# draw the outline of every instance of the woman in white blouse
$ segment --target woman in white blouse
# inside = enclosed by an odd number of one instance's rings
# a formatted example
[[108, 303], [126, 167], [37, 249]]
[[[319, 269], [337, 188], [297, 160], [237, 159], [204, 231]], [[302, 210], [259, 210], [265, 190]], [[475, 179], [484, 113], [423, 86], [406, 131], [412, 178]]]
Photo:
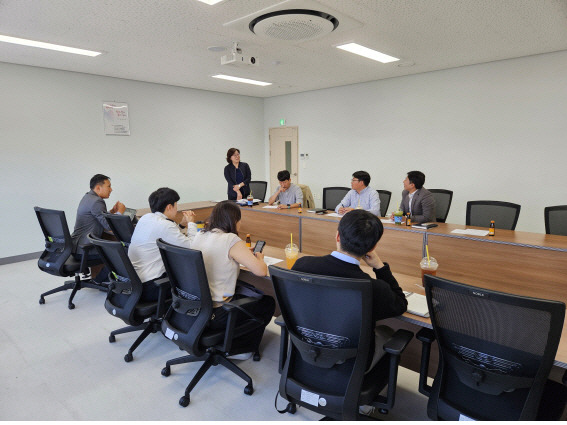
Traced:
[[[213, 318], [210, 325], [212, 329], [221, 329], [226, 327], [228, 313], [222, 309], [222, 302], [229, 302], [234, 299], [244, 297], [235, 293], [241, 264], [258, 276], [266, 276], [268, 271], [262, 253], [253, 253], [239, 237], [238, 232], [241, 220], [241, 210], [234, 202], [224, 201], [219, 203], [214, 207], [203, 232], [197, 233], [191, 247], [202, 252], [213, 303]], [[272, 318], [275, 308], [275, 302], [272, 297], [264, 295], [259, 301], [245, 308], [253, 315], [263, 320], [264, 326], [253, 332], [234, 341], [232, 351], [239, 352], [243, 348], [257, 352], [265, 328]], [[249, 319], [247, 315], [239, 312], [238, 321]]]

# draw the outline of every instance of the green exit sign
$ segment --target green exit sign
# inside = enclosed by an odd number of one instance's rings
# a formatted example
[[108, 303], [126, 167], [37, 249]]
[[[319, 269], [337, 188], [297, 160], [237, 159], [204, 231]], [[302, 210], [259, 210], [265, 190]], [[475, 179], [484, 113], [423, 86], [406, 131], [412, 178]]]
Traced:
[[285, 125], [285, 119], [280, 119], [280, 125], [283, 126]]

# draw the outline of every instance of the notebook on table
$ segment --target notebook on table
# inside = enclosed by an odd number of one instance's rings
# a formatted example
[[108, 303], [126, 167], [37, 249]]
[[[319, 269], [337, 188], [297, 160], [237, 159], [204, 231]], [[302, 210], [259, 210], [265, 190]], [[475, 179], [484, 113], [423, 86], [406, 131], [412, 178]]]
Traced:
[[411, 292], [405, 291], [404, 290], [404, 294], [408, 303], [407, 312], [423, 317], [429, 317], [429, 312], [426, 297], [423, 295]]

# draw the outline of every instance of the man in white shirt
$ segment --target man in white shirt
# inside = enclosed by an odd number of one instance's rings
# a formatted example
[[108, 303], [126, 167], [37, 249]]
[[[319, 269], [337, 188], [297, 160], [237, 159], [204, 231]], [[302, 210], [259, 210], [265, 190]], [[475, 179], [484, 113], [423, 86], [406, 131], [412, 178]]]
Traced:
[[345, 196], [341, 202], [335, 207], [335, 212], [342, 215], [347, 213], [355, 209], [363, 209], [370, 212], [376, 216], [380, 216], [380, 199], [377, 191], [369, 187], [370, 180], [371, 180], [369, 173], [362, 171], [357, 171], [352, 175], [351, 186], [351, 190]]
[[[174, 221], [178, 212], [177, 207], [177, 202], [180, 198], [175, 190], [168, 188], [159, 188], [148, 197], [151, 212], [142, 216], [135, 228], [128, 251], [128, 255], [140, 279], [145, 284], [141, 300], [146, 301], [158, 300], [159, 290], [153, 281], [165, 276], [165, 268], [156, 241], [160, 238], [168, 243], [179, 246], [189, 248], [196, 233], [195, 214], [191, 211], [183, 211], [183, 219], [179, 225]], [[182, 233], [179, 226], [187, 226], [187, 236]]]

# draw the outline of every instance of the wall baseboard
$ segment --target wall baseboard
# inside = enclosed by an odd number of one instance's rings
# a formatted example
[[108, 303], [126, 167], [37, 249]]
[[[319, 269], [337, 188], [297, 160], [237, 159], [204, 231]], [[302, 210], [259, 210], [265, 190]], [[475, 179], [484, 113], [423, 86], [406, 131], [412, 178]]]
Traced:
[[38, 259], [41, 254], [44, 251], [38, 251], [40, 252], [35, 252], [31, 253], [8, 257], [6, 257], [0, 258], [0, 265], [4, 265], [9, 264], [25, 261], [34, 259]]

